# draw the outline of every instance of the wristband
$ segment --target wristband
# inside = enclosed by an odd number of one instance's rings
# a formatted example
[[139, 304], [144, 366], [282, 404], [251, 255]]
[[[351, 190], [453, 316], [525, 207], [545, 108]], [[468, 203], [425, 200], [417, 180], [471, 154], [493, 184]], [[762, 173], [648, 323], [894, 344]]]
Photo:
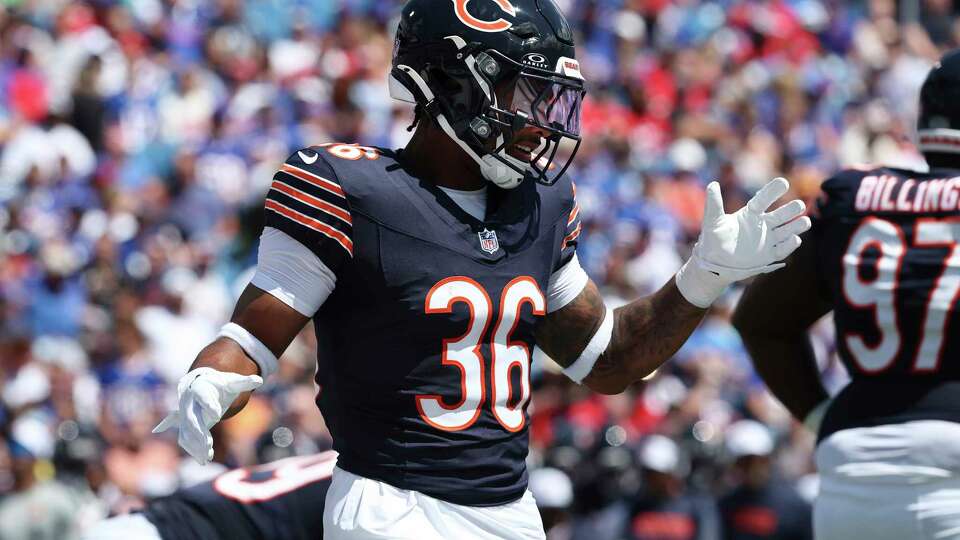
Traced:
[[695, 247], [694, 252], [677, 273], [675, 277], [675, 283], [682, 296], [690, 303], [702, 309], [708, 308], [724, 291], [729, 284], [718, 275], [706, 269], [700, 264]]
[[260, 375], [265, 381], [278, 370], [278, 359], [262, 342], [247, 330], [236, 323], [230, 322], [223, 326], [216, 337], [226, 337], [236, 342], [244, 351], [260, 368]]
[[564, 374], [579, 385], [585, 377], [590, 373], [600, 355], [605, 351], [608, 346], [612, 336], [614, 314], [612, 308], [607, 308], [602, 323], [593, 336], [577, 360], [572, 364], [563, 370]]

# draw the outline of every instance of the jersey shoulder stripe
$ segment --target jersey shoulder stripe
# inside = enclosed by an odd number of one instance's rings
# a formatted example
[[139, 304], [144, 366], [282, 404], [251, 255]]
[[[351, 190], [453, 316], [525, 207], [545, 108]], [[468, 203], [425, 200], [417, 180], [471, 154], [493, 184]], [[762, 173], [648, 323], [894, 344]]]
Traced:
[[[570, 181], [570, 192], [568, 196], [573, 201], [570, 201], [572, 207], [566, 216], [563, 234], [564, 236], [560, 247], [561, 251], [559, 263], [561, 267], [567, 263], [575, 254], [577, 243], [582, 231], [581, 218], [581, 208], [577, 200], [576, 193], [576, 185]], [[562, 185], [554, 187], [562, 189]]]
[[349, 202], [336, 172], [324, 158], [323, 153], [311, 148], [306, 148], [292, 154], [280, 167], [274, 177], [265, 203], [266, 225], [281, 230], [311, 250], [331, 269], [338, 268], [344, 259], [353, 257], [353, 221]]

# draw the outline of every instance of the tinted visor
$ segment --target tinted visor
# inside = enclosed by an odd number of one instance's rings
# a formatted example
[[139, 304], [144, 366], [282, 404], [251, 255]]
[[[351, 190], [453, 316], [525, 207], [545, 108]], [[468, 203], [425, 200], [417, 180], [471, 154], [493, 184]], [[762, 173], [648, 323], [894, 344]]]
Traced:
[[578, 137], [580, 133], [580, 119], [582, 102], [585, 94], [582, 81], [571, 77], [553, 76], [546, 76], [525, 72], [521, 72], [516, 83], [509, 109], [515, 112], [522, 112], [529, 116], [531, 122], [540, 127], [548, 128], [566, 136]]

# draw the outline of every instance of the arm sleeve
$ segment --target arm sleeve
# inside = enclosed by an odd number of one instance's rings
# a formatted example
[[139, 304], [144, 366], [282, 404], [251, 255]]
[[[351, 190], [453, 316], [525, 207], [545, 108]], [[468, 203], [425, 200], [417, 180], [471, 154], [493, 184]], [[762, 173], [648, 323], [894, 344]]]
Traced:
[[265, 202], [265, 225], [281, 231], [308, 249], [329, 269], [336, 273], [346, 260], [353, 257], [352, 220], [346, 195], [334, 170], [325, 160], [322, 154], [312, 149], [304, 149], [291, 155], [275, 175]]
[[577, 297], [587, 285], [589, 278], [579, 263], [575, 251], [569, 261], [563, 266], [552, 274], [549, 281], [547, 295], [547, 312], [552, 313], [564, 307]]
[[251, 284], [273, 296], [305, 316], [312, 317], [335, 288], [336, 276], [320, 259], [317, 255], [286, 233], [271, 227], [266, 227], [261, 235], [257, 268]]

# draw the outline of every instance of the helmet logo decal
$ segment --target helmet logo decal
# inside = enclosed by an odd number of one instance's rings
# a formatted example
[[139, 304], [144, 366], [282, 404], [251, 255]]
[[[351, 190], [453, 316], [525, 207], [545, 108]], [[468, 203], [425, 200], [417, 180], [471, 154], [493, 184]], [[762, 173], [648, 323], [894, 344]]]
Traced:
[[542, 69], [549, 69], [548, 59], [543, 54], [537, 53], [528, 53], [523, 57], [522, 62], [523, 64], [528, 65]]
[[[466, 25], [473, 29], [484, 32], [501, 32], [507, 30], [512, 27], [512, 23], [502, 18], [492, 21], [486, 21], [476, 18], [468, 12], [467, 6], [470, 0], [453, 0], [457, 17]], [[512, 16], [516, 16], [516, 7], [508, 0], [493, 0], [504, 12]]]

